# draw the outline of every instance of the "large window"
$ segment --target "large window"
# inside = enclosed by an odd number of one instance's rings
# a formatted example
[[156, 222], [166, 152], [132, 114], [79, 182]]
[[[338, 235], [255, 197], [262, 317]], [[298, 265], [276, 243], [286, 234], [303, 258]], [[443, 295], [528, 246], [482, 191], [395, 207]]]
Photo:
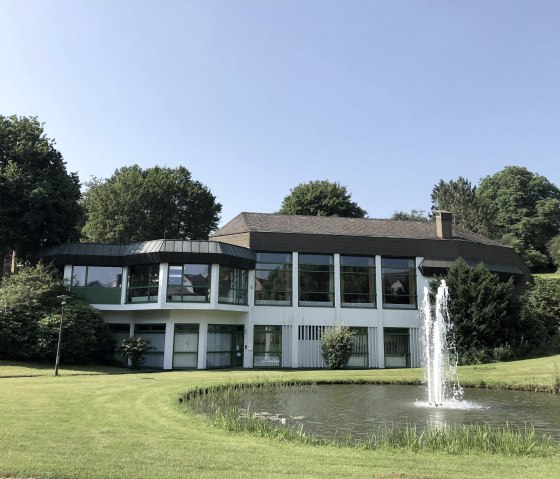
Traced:
[[129, 267], [127, 294], [127, 302], [157, 302], [158, 298], [159, 270], [159, 264], [150, 264], [148, 265], [140, 265]]
[[341, 285], [342, 307], [376, 307], [375, 275], [375, 257], [349, 256], [341, 256]]
[[141, 337], [150, 340], [152, 349], [144, 354], [145, 359], [143, 365], [143, 366], [148, 367], [163, 368], [163, 364], [165, 345], [165, 336], [166, 324], [139, 324], [135, 326], [135, 337]]
[[173, 368], [197, 368], [198, 362], [199, 324], [175, 324], [174, 336], [173, 359]]
[[402, 258], [382, 258], [383, 305], [384, 308], [403, 309], [415, 309], [417, 306], [416, 273], [415, 260]]
[[353, 349], [347, 365], [347, 367], [363, 368], [367, 368], [369, 360], [368, 345], [368, 331], [366, 327], [359, 327], [357, 328], [350, 328], [355, 332], [352, 336]]
[[384, 342], [385, 368], [410, 367], [410, 342], [409, 329], [405, 328], [384, 328]]
[[299, 306], [334, 306], [334, 280], [333, 259], [333, 255], [309, 254], [299, 254]]
[[210, 279], [211, 265], [203, 264], [185, 264], [181, 265], [169, 265], [167, 296], [167, 301], [190, 302], [208, 302], [210, 295]]
[[282, 351], [282, 326], [254, 326], [253, 367], [281, 367]]
[[257, 253], [256, 273], [255, 284], [255, 305], [291, 305], [292, 291], [292, 257], [291, 253]]
[[116, 352], [115, 350], [114, 356], [115, 360], [124, 365], [128, 365], [128, 359], [118, 351], [119, 346], [121, 345], [123, 340], [130, 337], [130, 324], [122, 323], [108, 323], [109, 329], [116, 343], [115, 346]]
[[73, 266], [71, 287], [72, 291], [84, 297], [92, 304], [120, 304], [121, 300], [122, 272], [122, 267], [81, 266]]
[[219, 302], [244, 305], [248, 305], [248, 271], [241, 269], [232, 267], [220, 266], [219, 279]]
[[237, 327], [232, 325], [208, 325], [207, 348], [207, 368], [232, 367], [235, 365], [235, 357], [236, 335]]

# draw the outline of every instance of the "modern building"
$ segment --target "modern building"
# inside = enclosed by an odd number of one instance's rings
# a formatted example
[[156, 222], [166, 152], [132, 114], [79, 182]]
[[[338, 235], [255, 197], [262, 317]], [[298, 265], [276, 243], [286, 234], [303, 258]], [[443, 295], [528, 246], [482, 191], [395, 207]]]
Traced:
[[457, 258], [461, 257], [473, 265], [483, 261], [490, 270], [519, 282], [530, 271], [513, 249], [476, 234], [453, 227], [451, 213], [439, 212], [435, 222], [423, 222], [242, 213], [212, 235], [209, 241], [156, 240], [124, 245], [92, 244], [64, 244], [44, 249], [39, 257], [61, 267], [74, 292], [84, 295], [102, 313], [117, 339], [132, 336], [149, 337], [154, 348], [147, 356], [145, 365], [164, 369], [236, 367], [254, 368], [325, 368], [320, 352], [320, 339], [323, 331], [339, 321], [355, 329], [354, 350], [348, 366], [365, 368], [416, 367], [420, 365], [419, 343], [420, 329], [419, 305], [423, 289], [435, 275], [444, 274]]

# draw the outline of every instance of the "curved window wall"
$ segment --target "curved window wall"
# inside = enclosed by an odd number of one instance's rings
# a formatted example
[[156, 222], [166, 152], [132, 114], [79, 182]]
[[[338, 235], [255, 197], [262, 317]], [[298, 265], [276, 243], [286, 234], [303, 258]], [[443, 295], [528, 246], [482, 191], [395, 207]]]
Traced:
[[129, 267], [127, 293], [127, 303], [144, 302], [158, 302], [159, 268], [159, 264], [149, 264], [147, 265], [138, 265]]

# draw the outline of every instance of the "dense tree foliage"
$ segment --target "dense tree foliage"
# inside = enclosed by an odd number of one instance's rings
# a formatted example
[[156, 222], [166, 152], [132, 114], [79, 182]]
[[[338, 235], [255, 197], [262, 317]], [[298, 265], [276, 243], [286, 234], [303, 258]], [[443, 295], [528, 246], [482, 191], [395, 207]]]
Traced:
[[411, 221], [426, 222], [430, 220], [426, 215], [424, 210], [418, 210], [414, 209], [409, 212], [401, 211], [395, 211], [391, 217], [392, 220], [402, 220]]
[[220, 218], [221, 206], [206, 186], [192, 179], [190, 172], [185, 167], [169, 168], [154, 167], [142, 170], [138, 165], [117, 169], [110, 179], [102, 180], [95, 180], [89, 183], [83, 202], [86, 210], [87, 220], [83, 230], [84, 236], [90, 242], [134, 242], [161, 238], [192, 239], [207, 239], [210, 233], [216, 229]]
[[556, 266], [558, 271], [560, 272], [560, 235], [557, 235], [548, 242], [547, 248], [549, 255], [553, 262]]
[[80, 196], [80, 182], [76, 173], [67, 173], [65, 163], [61, 154], [54, 146], [54, 141], [46, 137], [42, 124], [35, 117], [0, 116], [0, 253], [3, 259], [6, 248], [17, 250], [19, 257], [27, 258], [42, 246], [78, 239], [82, 218], [82, 210], [79, 204]]
[[353, 339], [354, 332], [346, 325], [338, 323], [332, 328], [324, 330], [321, 340], [321, 352], [327, 366], [332, 369], [343, 369], [347, 364], [353, 351]]
[[[560, 333], [560, 281], [554, 280], [535, 278], [531, 287], [527, 290], [522, 299], [521, 318], [521, 329], [523, 333], [523, 338], [530, 347], [538, 346], [548, 343], [554, 336], [558, 337]], [[550, 352], [559, 354], [560, 350]]]
[[[34, 267], [25, 267], [18, 273], [5, 277], [0, 284], [0, 358], [16, 360], [36, 360], [55, 359], [61, 309], [61, 296], [69, 294], [63, 283], [52, 268], [40, 264]], [[111, 362], [114, 349], [114, 344], [110, 333], [99, 311], [91, 307], [83, 298], [71, 297], [67, 302], [64, 314], [64, 323], [61, 353], [61, 363]]]
[[477, 196], [482, 205], [489, 211], [493, 226], [492, 235], [497, 238], [508, 238], [529, 264], [532, 256], [537, 257], [535, 252], [547, 256], [547, 245], [552, 238], [560, 233], [560, 190], [544, 177], [529, 171], [523, 167], [506, 167], [502, 171], [482, 179], [478, 189]]
[[501, 281], [499, 277], [491, 272], [481, 263], [474, 267], [469, 267], [464, 260], [460, 259], [455, 262], [446, 275], [446, 281], [448, 285], [450, 297], [449, 310], [452, 321], [459, 359], [463, 364], [491, 359], [493, 355], [493, 350], [509, 343], [515, 339], [518, 322], [513, 313], [513, 283], [511, 279], [506, 282]]
[[436, 210], [443, 210], [452, 212], [454, 225], [476, 232], [483, 234], [489, 234], [489, 218], [487, 213], [478, 200], [477, 195], [477, 188], [472, 186], [470, 182], [461, 176], [457, 179], [446, 182], [442, 180], [433, 188], [431, 196], [432, 202], [432, 216]]
[[333, 216], [359, 218], [364, 218], [368, 213], [361, 208], [356, 203], [351, 200], [351, 195], [345, 187], [336, 182], [331, 182], [327, 180], [318, 180], [299, 184], [295, 188], [291, 189], [291, 193], [285, 197], [279, 212], [281, 214], [323, 216]]

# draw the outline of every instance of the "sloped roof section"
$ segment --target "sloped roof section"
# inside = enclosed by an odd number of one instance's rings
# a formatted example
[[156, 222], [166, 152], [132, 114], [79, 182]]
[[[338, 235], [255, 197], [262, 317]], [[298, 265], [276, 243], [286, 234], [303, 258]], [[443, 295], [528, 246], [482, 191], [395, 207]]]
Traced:
[[[211, 236], [216, 239], [230, 235], [255, 232], [264, 233], [284, 233], [318, 235], [350, 236], [359, 237], [384, 238], [418, 239], [439, 240], [434, 222], [423, 222], [383, 219], [330, 217], [286, 215], [263, 213], [249, 213], [243, 212], [217, 231]], [[488, 245], [503, 246], [499, 243], [474, 233], [453, 226], [453, 240], [459, 240]]]
[[115, 244], [68, 243], [45, 248], [38, 252], [37, 258], [60, 265], [68, 264], [79, 265], [115, 266], [165, 262], [186, 263], [190, 262], [201, 263], [215, 263], [226, 266], [234, 266], [247, 269], [253, 268], [256, 260], [256, 254], [249, 249], [217, 241], [160, 240], [155, 240], [121, 245]]

